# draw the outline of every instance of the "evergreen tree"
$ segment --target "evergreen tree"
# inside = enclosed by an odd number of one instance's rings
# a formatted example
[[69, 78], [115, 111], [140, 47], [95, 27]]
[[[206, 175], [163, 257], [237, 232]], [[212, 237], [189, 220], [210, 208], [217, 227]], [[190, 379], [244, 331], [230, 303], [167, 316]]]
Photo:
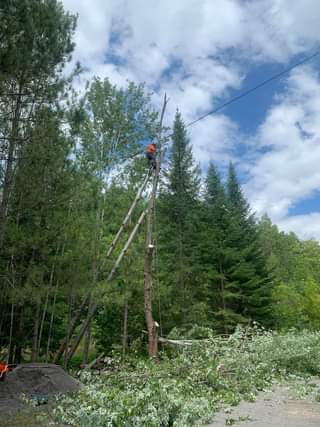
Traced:
[[16, 360], [20, 361], [22, 345], [32, 346], [32, 358], [36, 358], [43, 333], [49, 290], [52, 284], [57, 257], [62, 253], [58, 242], [64, 230], [62, 217], [66, 214], [70, 183], [67, 177], [72, 171], [65, 157], [71, 153], [69, 143], [60, 130], [60, 124], [64, 116], [59, 100], [65, 95], [65, 89], [70, 82], [62, 74], [63, 67], [70, 58], [74, 46], [71, 40], [75, 27], [76, 18], [65, 12], [61, 3], [55, 0], [13, 0], [0, 3], [0, 37], [1, 41], [0, 68], [0, 148], [1, 154], [0, 173], [0, 270], [5, 284], [1, 302], [6, 308], [1, 314], [0, 324], [12, 331], [6, 337], [10, 359], [15, 352]]
[[171, 150], [170, 152], [168, 170], [165, 175], [165, 179], [162, 186], [159, 208], [160, 217], [159, 238], [159, 251], [163, 270], [161, 274], [163, 282], [170, 285], [169, 299], [172, 304], [165, 312], [173, 316], [168, 323], [172, 326], [182, 325], [196, 320], [197, 304], [199, 300], [199, 289], [197, 289], [197, 281], [195, 273], [195, 263], [197, 247], [197, 207], [199, 206], [198, 197], [200, 180], [199, 175], [199, 170], [193, 159], [192, 150], [181, 115], [177, 110], [174, 123]]
[[271, 306], [271, 293], [273, 285], [273, 281], [267, 266], [267, 262], [262, 250], [259, 237], [258, 229], [255, 223], [254, 216], [250, 211], [249, 205], [244, 197], [240, 186], [238, 182], [233, 164], [230, 163], [227, 184], [227, 202], [229, 218], [229, 224], [228, 237], [226, 243], [232, 250], [233, 254], [232, 259], [232, 265], [229, 266], [229, 279], [239, 291], [241, 295], [237, 309], [241, 315], [249, 320], [255, 320], [267, 326], [272, 325]]
[[67, 158], [70, 152], [70, 142], [59, 129], [59, 119], [56, 114], [49, 109], [43, 107], [36, 116], [37, 124], [33, 127], [29, 144], [22, 148], [23, 154], [16, 172], [15, 180], [16, 184], [12, 193], [10, 208], [8, 212], [7, 239], [7, 244], [2, 251], [2, 263], [7, 264], [6, 277], [13, 285], [8, 297], [15, 306], [15, 322], [22, 322], [21, 327], [15, 329], [12, 343], [16, 345], [16, 357], [19, 357], [21, 346], [32, 342], [33, 360], [37, 358], [43, 334], [43, 324], [48, 306], [48, 300], [53, 287], [53, 281], [56, 277], [58, 261], [65, 240], [66, 226], [72, 191], [72, 167]]
[[219, 331], [227, 333], [233, 329], [235, 324], [243, 320], [237, 312], [237, 303], [239, 299], [239, 290], [232, 281], [228, 280], [228, 270], [230, 265], [232, 265], [232, 248], [226, 246], [226, 242], [228, 238], [230, 217], [228, 213], [225, 190], [221, 182], [220, 176], [213, 163], [209, 163], [206, 181], [204, 206], [203, 227], [203, 231], [201, 241], [202, 252], [201, 261], [206, 272], [206, 278], [208, 282], [209, 311], [211, 314], [212, 326]]
[[0, 151], [3, 161], [0, 162], [0, 190], [2, 195], [0, 203], [0, 247], [5, 239], [4, 234], [11, 197], [15, 184], [15, 169], [23, 147], [30, 141], [30, 132], [36, 117], [38, 106], [55, 104], [59, 96], [64, 95], [64, 91], [67, 81], [62, 75], [63, 67], [70, 58], [73, 47], [71, 39], [75, 28], [76, 18], [65, 12], [61, 3], [56, 0], [13, 0], [1, 2], [0, 7], [0, 38], [1, 42], [0, 65]]

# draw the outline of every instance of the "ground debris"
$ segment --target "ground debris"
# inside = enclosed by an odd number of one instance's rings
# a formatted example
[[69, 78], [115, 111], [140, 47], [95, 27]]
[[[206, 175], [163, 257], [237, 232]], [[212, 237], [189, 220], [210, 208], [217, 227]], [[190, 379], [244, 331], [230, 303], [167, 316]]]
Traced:
[[7, 374], [5, 381], [0, 383], [0, 410], [3, 417], [5, 414], [12, 415], [25, 406], [22, 396], [32, 399], [36, 396], [48, 396], [62, 393], [75, 392], [81, 389], [81, 382], [68, 375], [60, 366], [52, 364], [32, 363], [19, 365], [11, 372]]

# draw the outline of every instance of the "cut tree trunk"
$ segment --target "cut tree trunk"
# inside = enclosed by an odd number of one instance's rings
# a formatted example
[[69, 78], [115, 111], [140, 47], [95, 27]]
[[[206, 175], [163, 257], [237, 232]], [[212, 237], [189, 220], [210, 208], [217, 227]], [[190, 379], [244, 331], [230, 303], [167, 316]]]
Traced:
[[152, 271], [153, 251], [154, 247], [153, 240], [153, 226], [156, 195], [157, 191], [162, 158], [161, 135], [163, 119], [167, 103], [167, 99], [165, 94], [160, 122], [158, 141], [158, 157], [155, 171], [153, 177], [153, 182], [152, 191], [149, 202], [147, 218], [145, 247], [144, 264], [144, 308], [148, 334], [148, 353], [150, 358], [157, 360], [158, 358], [158, 323], [153, 319], [152, 300]]
[[153, 317], [152, 308], [152, 272], [151, 270], [152, 266], [153, 248], [151, 244], [150, 247], [146, 248], [145, 260], [144, 269], [144, 306], [145, 316], [148, 332], [148, 353], [151, 358], [157, 359], [158, 355], [158, 324], [154, 321]]

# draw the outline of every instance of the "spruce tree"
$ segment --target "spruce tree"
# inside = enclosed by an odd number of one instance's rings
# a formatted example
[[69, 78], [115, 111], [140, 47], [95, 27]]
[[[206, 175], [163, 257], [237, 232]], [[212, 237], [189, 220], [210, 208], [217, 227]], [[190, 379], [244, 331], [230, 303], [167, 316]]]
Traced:
[[162, 277], [164, 282], [170, 285], [168, 295], [171, 306], [166, 312], [171, 313], [172, 317], [170, 322], [171, 326], [185, 325], [190, 322], [195, 320], [199, 295], [199, 289], [197, 289], [195, 273], [195, 260], [197, 248], [197, 217], [198, 197], [200, 181], [198, 168], [193, 158], [192, 150], [183, 121], [179, 112], [177, 111], [174, 122], [171, 151], [170, 151], [168, 168], [162, 188], [159, 207], [160, 222], [159, 233], [159, 247], [161, 262], [163, 268]]
[[229, 270], [229, 279], [239, 291], [241, 295], [237, 309], [241, 315], [249, 321], [254, 320], [269, 327], [272, 323], [272, 317], [271, 292], [273, 285], [273, 281], [270, 273], [267, 267], [267, 260], [263, 253], [260, 242], [258, 230], [254, 217], [240, 187], [233, 164], [230, 163], [227, 184], [227, 200], [228, 214], [230, 219], [229, 224], [229, 229], [226, 243], [231, 248], [233, 255], [232, 263]]
[[201, 262], [205, 270], [208, 289], [209, 313], [213, 328], [219, 331], [227, 333], [233, 330], [235, 324], [243, 320], [237, 311], [238, 302], [240, 295], [239, 289], [235, 286], [234, 282], [230, 281], [228, 273], [233, 261], [232, 255], [233, 253], [232, 249], [226, 245], [229, 231], [229, 219], [225, 190], [222, 184], [220, 176], [213, 163], [209, 163], [205, 190], [204, 201], [203, 230], [201, 240], [202, 255], [201, 256]]

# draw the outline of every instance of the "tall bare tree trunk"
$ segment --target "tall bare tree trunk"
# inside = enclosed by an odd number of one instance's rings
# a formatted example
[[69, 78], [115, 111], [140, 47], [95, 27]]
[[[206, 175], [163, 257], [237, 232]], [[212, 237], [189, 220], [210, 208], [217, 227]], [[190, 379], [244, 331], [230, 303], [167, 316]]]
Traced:
[[147, 217], [147, 225], [145, 245], [144, 266], [144, 308], [148, 334], [148, 351], [149, 357], [156, 360], [158, 357], [158, 332], [159, 324], [153, 319], [152, 300], [152, 265], [154, 248], [153, 235], [153, 227], [155, 204], [162, 158], [161, 136], [163, 119], [167, 103], [167, 99], [165, 94], [160, 121], [158, 143], [158, 157], [155, 171], [154, 171], [152, 191], [149, 203]]
[[46, 318], [48, 305], [50, 293], [52, 288], [54, 274], [56, 259], [58, 252], [59, 248], [58, 246], [56, 253], [54, 261], [52, 265], [50, 274], [49, 285], [47, 288], [46, 296], [42, 314], [41, 319], [39, 334], [38, 341], [38, 350], [37, 357], [39, 357], [40, 350], [41, 346], [42, 335], [44, 326], [45, 318]]
[[24, 316], [23, 307], [20, 307], [20, 308], [16, 310], [16, 317], [15, 315], [16, 320], [15, 325], [16, 323], [15, 335], [14, 333], [15, 339], [15, 345], [11, 345], [11, 350], [8, 359], [10, 364], [11, 363], [20, 363], [21, 361], [23, 333], [24, 320]]
[[45, 359], [46, 363], [47, 363], [49, 359], [49, 355], [50, 349], [51, 339], [53, 327], [54, 318], [56, 302], [58, 291], [59, 283], [58, 279], [55, 286], [55, 288], [51, 313], [50, 322], [48, 336], [47, 342], [46, 353], [46, 357]]
[[33, 331], [32, 350], [31, 362], [36, 362], [37, 358], [38, 350], [38, 335], [39, 331], [40, 315], [40, 301], [36, 303], [36, 310], [34, 324]]
[[[90, 320], [87, 328], [85, 332], [84, 331], [83, 344], [83, 353], [82, 362], [84, 365], [88, 363], [89, 353], [91, 337], [91, 320]], [[90, 313], [93, 303], [94, 302], [90, 301], [88, 311], [88, 317]]]
[[123, 325], [123, 329], [122, 348], [122, 356], [125, 357], [127, 349], [128, 341], [128, 299], [126, 298], [124, 306]]
[[83, 353], [82, 362], [84, 365], [88, 363], [89, 355], [90, 344], [91, 338], [91, 321], [86, 331], [85, 332], [83, 342]]

